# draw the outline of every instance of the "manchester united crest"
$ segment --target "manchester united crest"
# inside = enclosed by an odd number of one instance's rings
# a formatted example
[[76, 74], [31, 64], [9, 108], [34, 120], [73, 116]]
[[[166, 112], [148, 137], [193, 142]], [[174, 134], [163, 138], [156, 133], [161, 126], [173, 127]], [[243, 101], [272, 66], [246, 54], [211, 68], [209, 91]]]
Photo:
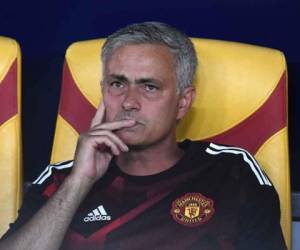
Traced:
[[206, 222], [211, 218], [215, 211], [213, 205], [214, 207], [214, 201], [204, 196], [200, 193], [188, 193], [183, 196], [173, 201], [171, 211], [172, 216], [175, 221], [186, 226], [190, 226], [192, 227], [200, 225]]

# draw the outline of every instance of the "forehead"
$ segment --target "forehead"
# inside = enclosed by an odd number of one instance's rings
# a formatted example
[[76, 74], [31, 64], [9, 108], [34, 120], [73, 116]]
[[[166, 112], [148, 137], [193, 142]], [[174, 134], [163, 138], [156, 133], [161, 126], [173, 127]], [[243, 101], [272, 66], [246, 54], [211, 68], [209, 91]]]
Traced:
[[133, 45], [128, 45], [115, 49], [111, 56], [109, 57], [105, 66], [105, 74], [129, 74], [134, 72], [138, 73], [157, 74], [175, 74], [175, 60], [173, 55], [170, 51], [168, 47], [164, 45], [150, 44], [137, 44]]

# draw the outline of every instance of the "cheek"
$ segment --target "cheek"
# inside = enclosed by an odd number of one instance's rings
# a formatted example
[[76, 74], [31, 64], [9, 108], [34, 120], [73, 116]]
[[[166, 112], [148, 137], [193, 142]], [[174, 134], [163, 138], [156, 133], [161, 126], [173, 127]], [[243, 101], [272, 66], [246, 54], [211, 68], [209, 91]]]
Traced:
[[105, 107], [105, 121], [113, 121], [114, 118], [118, 112], [118, 102], [112, 98], [105, 98], [105, 96], [104, 95], [103, 99]]
[[153, 125], [153, 126], [160, 130], [167, 130], [171, 128], [176, 122], [177, 112], [178, 112], [176, 104], [172, 103], [173, 104], [169, 103], [168, 105], [160, 105], [158, 106], [150, 112], [150, 108], [147, 113], [152, 115], [150, 116], [148, 116], [151, 121], [152, 119]]

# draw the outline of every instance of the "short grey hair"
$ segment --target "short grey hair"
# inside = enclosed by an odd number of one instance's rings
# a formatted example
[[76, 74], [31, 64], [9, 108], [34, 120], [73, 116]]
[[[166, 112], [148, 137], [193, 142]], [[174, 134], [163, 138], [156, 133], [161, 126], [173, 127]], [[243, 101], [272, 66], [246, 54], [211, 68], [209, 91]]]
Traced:
[[104, 68], [108, 60], [115, 50], [126, 45], [143, 44], [158, 44], [167, 46], [175, 59], [176, 81], [177, 94], [181, 93], [186, 88], [192, 85], [197, 65], [197, 56], [193, 44], [186, 34], [167, 24], [159, 22], [146, 22], [140, 23], [132, 24], [118, 30], [109, 36], [105, 42], [102, 48], [101, 60]]

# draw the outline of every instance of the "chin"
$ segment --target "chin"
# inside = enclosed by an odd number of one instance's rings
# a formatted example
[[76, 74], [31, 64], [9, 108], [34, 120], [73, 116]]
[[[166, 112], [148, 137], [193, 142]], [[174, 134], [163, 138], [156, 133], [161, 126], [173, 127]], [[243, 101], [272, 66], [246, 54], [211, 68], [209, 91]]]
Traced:
[[147, 140], [147, 138], [143, 136], [144, 137], [139, 137], [136, 135], [131, 136], [133, 137], [123, 135], [118, 137], [128, 146], [130, 151], [140, 151], [154, 147], [160, 143], [162, 141], [158, 140], [156, 141], [154, 140]]
[[151, 146], [151, 143], [147, 142], [148, 141], [144, 139], [146, 138], [139, 137], [137, 134], [133, 134], [135, 133], [129, 135], [128, 133], [117, 133], [117, 134], [122, 141], [128, 146], [130, 150], [137, 151], [143, 150], [149, 147], [150, 144]]
[[137, 145], [141, 143], [141, 138], [139, 138], [138, 133], [134, 133], [132, 130], [131, 132], [125, 131], [120, 131], [116, 132], [116, 134], [127, 146], [131, 146]]

